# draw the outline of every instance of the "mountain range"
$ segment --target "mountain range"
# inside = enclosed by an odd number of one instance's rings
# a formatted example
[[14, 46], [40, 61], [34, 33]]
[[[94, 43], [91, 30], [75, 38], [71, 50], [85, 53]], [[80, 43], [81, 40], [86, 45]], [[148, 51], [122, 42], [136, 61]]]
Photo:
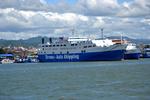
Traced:
[[[31, 47], [38, 47], [38, 44], [40, 44], [43, 37], [39, 36], [40, 37], [35, 37], [24, 40], [23, 39], [17, 40], [8, 40], [0, 39], [0, 47], [15, 46]], [[132, 39], [127, 37], [123, 37], [123, 39], [130, 41], [137, 44], [150, 44], [150, 39]], [[107, 38], [114, 39], [120, 39], [120, 37], [116, 36], [112, 36]], [[44, 37], [46, 42], [47, 40], [48, 42], [48, 37]]]

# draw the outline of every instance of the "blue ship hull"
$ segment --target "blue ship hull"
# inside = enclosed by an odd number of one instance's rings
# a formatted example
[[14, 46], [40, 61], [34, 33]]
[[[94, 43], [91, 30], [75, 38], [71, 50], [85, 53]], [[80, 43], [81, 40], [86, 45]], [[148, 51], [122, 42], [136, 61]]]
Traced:
[[38, 55], [38, 60], [41, 62], [72, 62], [87, 61], [109, 61], [122, 60], [124, 57], [124, 50], [116, 50], [112, 51], [102, 52], [98, 52], [82, 53], [78, 53], [62, 54], [46, 54]]
[[143, 58], [150, 58], [150, 55], [146, 54], [143, 54]]
[[141, 54], [142, 53], [128, 53], [130, 54], [125, 54], [124, 57], [124, 59], [139, 59]]

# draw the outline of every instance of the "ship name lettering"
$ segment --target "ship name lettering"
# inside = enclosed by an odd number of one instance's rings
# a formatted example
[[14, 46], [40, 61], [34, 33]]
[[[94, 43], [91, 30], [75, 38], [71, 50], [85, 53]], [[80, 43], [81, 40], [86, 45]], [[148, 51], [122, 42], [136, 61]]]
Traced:
[[79, 55], [64, 55], [64, 59], [79, 59]]
[[45, 59], [55, 59], [55, 56], [53, 56], [45, 55]]
[[57, 54], [56, 59], [63, 59], [63, 55], [58, 55]]

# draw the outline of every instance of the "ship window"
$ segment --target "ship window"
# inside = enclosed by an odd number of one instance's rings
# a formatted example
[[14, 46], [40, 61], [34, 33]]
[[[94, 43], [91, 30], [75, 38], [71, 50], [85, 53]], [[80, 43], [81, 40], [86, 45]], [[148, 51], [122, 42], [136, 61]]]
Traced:
[[44, 48], [43, 49], [44, 51]]
[[42, 47], [44, 47], [43, 45]]
[[48, 45], [45, 46], [48, 47]]
[[64, 46], [66, 46], [65, 43]]
[[71, 46], [74, 46], [74, 44], [71, 44]]
[[84, 46], [84, 48], [87, 48], [87, 46]]
[[146, 52], [150, 52], [150, 50], [146, 50]]
[[59, 46], [58, 44], [57, 46]]
[[55, 45], [52, 46], [55, 47]]
[[77, 46], [77, 44], [74, 45]]
[[94, 47], [96, 47], [95, 43], [93, 46]]
[[93, 47], [91, 45], [87, 47]]
[[62, 44], [59, 46], [64, 46]]
[[69, 54], [69, 51], [67, 51], [67, 54]]
[[87, 52], [85, 50], [81, 50], [82, 54], [83, 53]]

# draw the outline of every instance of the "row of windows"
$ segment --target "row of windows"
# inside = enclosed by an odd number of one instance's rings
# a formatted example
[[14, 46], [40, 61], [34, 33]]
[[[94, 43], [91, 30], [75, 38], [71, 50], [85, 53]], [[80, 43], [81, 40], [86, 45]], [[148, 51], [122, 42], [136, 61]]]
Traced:
[[91, 43], [93, 41], [79, 41], [81, 42], [76, 42], [79, 43]]
[[[65, 45], [60, 44], [62, 45], [46, 45], [41, 47], [56, 47], [63, 46], [67, 46], [64, 44]], [[71, 44], [71, 46], [77, 46], [77, 44]]]
[[[84, 46], [84, 48], [96, 47], [95, 43], [94, 45]], [[42, 50], [45, 50], [43, 47]], [[76, 44], [72, 45], [73, 46]], [[50, 44], [49, 46], [51, 46]], [[46, 44], [46, 46], [47, 46], [47, 45]], [[57, 46], [57, 45], [56, 44], [56, 46]], [[54, 47], [55, 47], [55, 46], [54, 45]]]
[[[85, 53], [87, 51], [85, 50], [81, 50], [81, 53]], [[46, 54], [46, 52], [39, 52], [42, 53]], [[68, 54], [69, 54], [69, 51], [65, 52]], [[55, 52], [52, 52], [52, 54], [55, 54]], [[62, 52], [59, 53], [62, 54]]]
[[71, 46], [77, 46], [77, 44], [71, 44]]
[[[67, 46], [64, 44], [65, 45], [60, 44], [62, 45], [46, 45], [41, 47], [56, 47], [63, 46]], [[84, 48], [93, 47], [97, 46], [95, 45], [92, 45], [88, 46], [84, 46]], [[77, 44], [71, 44], [71, 46], [77, 46]]]
[[[60, 45], [44, 45], [41, 47], [57, 47], [62, 46], [66, 46], [66, 44], [62, 44]], [[77, 46], [79, 44], [71, 44], [71, 46]]]
[[67, 46], [64, 44], [60, 44], [62, 45], [46, 45], [41, 47], [56, 47], [63, 46]]
[[84, 48], [96, 47], [96, 45], [90, 45], [88, 46], [84, 46]]

